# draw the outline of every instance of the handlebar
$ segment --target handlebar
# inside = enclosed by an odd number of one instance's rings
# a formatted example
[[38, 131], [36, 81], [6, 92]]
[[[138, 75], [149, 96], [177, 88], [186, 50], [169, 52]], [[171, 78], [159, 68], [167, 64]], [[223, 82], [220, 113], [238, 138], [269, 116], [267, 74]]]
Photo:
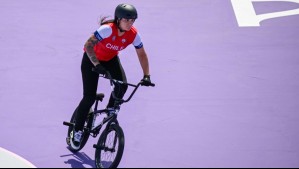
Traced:
[[[113, 93], [112, 91], [112, 96], [115, 100], [120, 102], [123, 103], [129, 102], [133, 96], [136, 92], [138, 88], [142, 85], [142, 82], [139, 82], [137, 85], [128, 83], [126, 82], [121, 81], [113, 79], [111, 75], [108, 71], [106, 71], [106, 75], [102, 74], [99, 74], [100, 77], [105, 78], [109, 80], [110, 80], [111, 87], [112, 86], [114, 86], [114, 83], [118, 83], [118, 84], [130, 86], [134, 88], [135, 88], [132, 92], [128, 99], [125, 100], [117, 98], [114, 93], [114, 91], [112, 88]], [[156, 84], [152, 83], [150, 84], [149, 85], [149, 86], [154, 87], [156, 86], [154, 85]], [[93, 71], [97, 73], [98, 73], [93, 67], [92, 71]]]

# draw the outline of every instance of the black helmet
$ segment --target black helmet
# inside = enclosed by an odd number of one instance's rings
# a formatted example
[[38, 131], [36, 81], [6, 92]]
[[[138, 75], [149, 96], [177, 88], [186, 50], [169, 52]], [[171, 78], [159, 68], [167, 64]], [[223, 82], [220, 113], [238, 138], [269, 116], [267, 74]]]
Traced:
[[138, 17], [137, 11], [135, 7], [133, 5], [125, 4], [121, 4], [117, 6], [115, 10], [115, 19], [119, 19], [123, 18], [128, 19], [137, 19]]

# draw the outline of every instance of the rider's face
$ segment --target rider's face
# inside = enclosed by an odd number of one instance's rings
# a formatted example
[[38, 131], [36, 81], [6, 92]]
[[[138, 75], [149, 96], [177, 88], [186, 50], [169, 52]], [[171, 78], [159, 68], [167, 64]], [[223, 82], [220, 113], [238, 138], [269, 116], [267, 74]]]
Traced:
[[133, 25], [135, 21], [135, 19], [126, 19], [122, 18], [120, 21], [120, 26], [123, 30], [128, 31], [130, 30]]

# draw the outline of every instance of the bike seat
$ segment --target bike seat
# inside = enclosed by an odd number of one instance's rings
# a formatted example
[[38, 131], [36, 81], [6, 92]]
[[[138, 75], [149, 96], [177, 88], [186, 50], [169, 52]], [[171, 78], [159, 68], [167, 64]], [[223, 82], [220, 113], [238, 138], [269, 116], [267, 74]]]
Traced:
[[96, 95], [96, 100], [101, 101], [103, 101], [103, 98], [106, 96], [102, 93], [100, 93]]

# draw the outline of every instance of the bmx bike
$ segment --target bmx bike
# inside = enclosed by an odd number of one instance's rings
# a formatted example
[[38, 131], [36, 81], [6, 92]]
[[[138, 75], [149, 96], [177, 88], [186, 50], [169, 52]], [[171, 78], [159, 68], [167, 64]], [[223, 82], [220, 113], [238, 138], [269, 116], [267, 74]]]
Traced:
[[[112, 91], [112, 97], [116, 100], [113, 111], [106, 109], [98, 110], [99, 101], [102, 102], [105, 97], [103, 93], [96, 94], [96, 99], [94, 107], [94, 110], [91, 109], [86, 120], [83, 131], [81, 143], [79, 149], [75, 149], [71, 147], [70, 140], [71, 139], [70, 135], [72, 132], [76, 123], [76, 115], [77, 111], [75, 110], [71, 118], [70, 122], [63, 122], [63, 124], [69, 127], [67, 136], [66, 141], [69, 147], [70, 151], [74, 152], [78, 152], [84, 147], [88, 140], [90, 136], [96, 138], [99, 134], [102, 128], [104, 128], [98, 140], [97, 144], [92, 145], [95, 150], [95, 164], [97, 168], [116, 168], [119, 164], [121, 160], [124, 151], [125, 141], [124, 133], [117, 119], [118, 114], [120, 110], [121, 105], [130, 101], [138, 89], [142, 85], [142, 81], [136, 85], [134, 84], [127, 83], [113, 79], [112, 78], [109, 72], [105, 75], [101, 75], [99, 76], [110, 80], [111, 89]], [[114, 90], [116, 84], [121, 85], [126, 85], [134, 88], [127, 100], [116, 98]], [[98, 125], [96, 124], [96, 120], [98, 116], [103, 114], [105, 116]], [[156, 85], [152, 83], [148, 86], [154, 87]], [[107, 125], [104, 127], [102, 126]]]

